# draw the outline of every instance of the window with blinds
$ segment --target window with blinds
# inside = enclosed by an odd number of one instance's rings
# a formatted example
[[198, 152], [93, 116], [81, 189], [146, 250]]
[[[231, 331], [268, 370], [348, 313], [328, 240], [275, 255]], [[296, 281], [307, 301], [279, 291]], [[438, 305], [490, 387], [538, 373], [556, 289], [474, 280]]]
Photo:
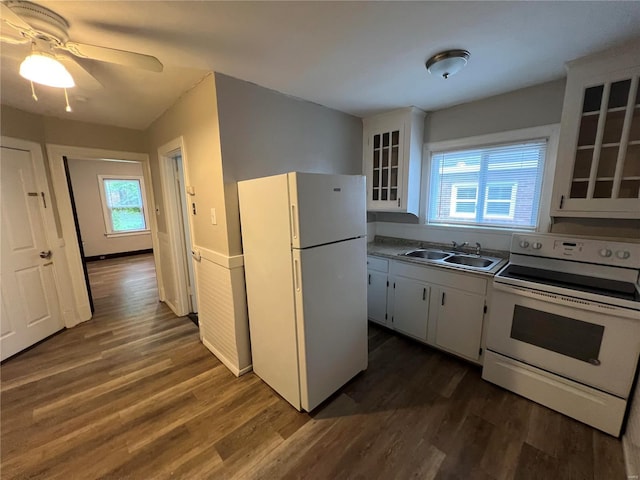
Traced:
[[531, 141], [452, 151], [433, 152], [431, 156], [428, 213], [428, 224], [457, 224], [525, 229], [535, 229], [537, 225], [543, 175], [547, 144], [546, 138]]

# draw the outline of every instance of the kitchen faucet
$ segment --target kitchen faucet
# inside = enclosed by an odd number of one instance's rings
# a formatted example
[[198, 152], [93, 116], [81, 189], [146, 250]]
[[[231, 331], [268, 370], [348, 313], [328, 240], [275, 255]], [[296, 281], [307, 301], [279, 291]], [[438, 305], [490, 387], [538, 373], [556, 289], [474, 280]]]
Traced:
[[476, 242], [475, 245], [476, 245], [475, 252], [476, 255], [479, 256], [481, 255], [481, 244], [478, 242]]
[[464, 242], [461, 244], [456, 243], [458, 242], [452, 241], [452, 247], [453, 251], [456, 251], [463, 252], [463, 248], [468, 245], [468, 242]]

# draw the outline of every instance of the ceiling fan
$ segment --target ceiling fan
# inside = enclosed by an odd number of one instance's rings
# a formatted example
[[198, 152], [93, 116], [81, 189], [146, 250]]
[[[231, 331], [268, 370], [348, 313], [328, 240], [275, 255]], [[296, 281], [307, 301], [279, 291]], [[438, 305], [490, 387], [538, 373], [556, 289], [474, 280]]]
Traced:
[[21, 75], [35, 82], [67, 89], [75, 84], [70, 74], [66, 72], [67, 77], [62, 76], [57, 85], [50, 85], [55, 75], [52, 70], [40, 77], [42, 81], [24, 75], [22, 71], [26, 64], [31, 57], [50, 65], [58, 63], [62, 70], [66, 70], [60, 62], [73, 65], [74, 72], [81, 77], [78, 82], [85, 88], [101, 88], [100, 84], [86, 68], [77, 61], [77, 59], [89, 59], [143, 69], [155, 72], [162, 72], [164, 66], [156, 57], [138, 53], [70, 41], [68, 33], [69, 24], [63, 17], [45, 7], [27, 1], [17, 0], [11, 0], [0, 3], [0, 19], [20, 35], [16, 37], [0, 35], [0, 42], [16, 45], [31, 44], [31, 52], [25, 52], [26, 57], [21, 66]]

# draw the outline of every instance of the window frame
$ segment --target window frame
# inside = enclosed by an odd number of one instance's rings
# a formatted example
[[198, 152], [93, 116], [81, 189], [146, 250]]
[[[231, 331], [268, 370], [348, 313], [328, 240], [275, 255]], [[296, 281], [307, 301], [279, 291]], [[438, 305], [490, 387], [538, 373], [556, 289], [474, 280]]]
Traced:
[[[451, 194], [449, 210], [449, 217], [464, 219], [475, 218], [477, 214], [479, 184], [472, 182], [460, 182], [451, 184]], [[472, 214], [458, 213], [457, 210], [458, 203], [472, 203], [471, 199], [462, 199], [458, 200], [458, 191], [462, 188], [469, 188], [472, 187], [475, 189], [475, 197], [473, 200], [474, 206], [474, 210]]]
[[[483, 218], [488, 219], [513, 220], [515, 215], [516, 198], [517, 194], [518, 186], [517, 182], [509, 181], [497, 181], [493, 182], [487, 182], [486, 187], [487, 190], [486, 195], [486, 199], [484, 205]], [[489, 199], [489, 187], [498, 185], [502, 186], [508, 184], [511, 188], [510, 200], [496, 199]], [[487, 205], [490, 203], [509, 203], [509, 212], [507, 215], [495, 214], [489, 214], [487, 211]]]
[[[428, 143], [423, 144], [422, 175], [421, 182], [419, 224], [432, 230], [451, 231], [456, 230], [487, 232], [493, 231], [507, 235], [517, 232], [546, 232], [550, 231], [551, 221], [550, 213], [551, 199], [556, 162], [560, 124], [550, 124], [541, 126], [462, 138]], [[531, 229], [516, 227], [485, 225], [467, 225], [455, 223], [448, 224], [444, 223], [433, 224], [428, 223], [428, 203], [430, 199], [431, 158], [433, 153], [452, 150], [462, 150], [489, 147], [502, 144], [525, 142], [543, 138], [547, 138], [547, 148], [545, 162], [543, 169], [541, 190], [536, 227]]]
[[[98, 183], [102, 207], [103, 216], [105, 228], [105, 237], [115, 237], [146, 234], [151, 232], [148, 214], [148, 210], [146, 200], [146, 193], [144, 179], [142, 175], [128, 175], [98, 174]], [[105, 180], [134, 180], [139, 181], [142, 204], [142, 212], [145, 224], [145, 228], [132, 230], [120, 231], [113, 230], [113, 222], [111, 210], [108, 205], [105, 187]]]

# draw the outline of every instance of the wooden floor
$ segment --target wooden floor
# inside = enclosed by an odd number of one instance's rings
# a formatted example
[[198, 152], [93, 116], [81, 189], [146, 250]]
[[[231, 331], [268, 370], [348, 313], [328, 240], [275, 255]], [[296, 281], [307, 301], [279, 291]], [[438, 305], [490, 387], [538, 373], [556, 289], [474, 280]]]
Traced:
[[4, 363], [1, 369], [1, 478], [92, 479], [210, 478], [393, 479], [625, 479], [620, 441], [481, 380], [480, 369], [370, 324], [370, 367], [310, 415], [297, 412], [252, 373], [236, 379], [199, 341], [197, 327], [186, 318], [176, 318], [157, 298], [152, 257], [147, 255], [90, 263], [90, 269], [97, 313], [91, 321], [59, 334]]

